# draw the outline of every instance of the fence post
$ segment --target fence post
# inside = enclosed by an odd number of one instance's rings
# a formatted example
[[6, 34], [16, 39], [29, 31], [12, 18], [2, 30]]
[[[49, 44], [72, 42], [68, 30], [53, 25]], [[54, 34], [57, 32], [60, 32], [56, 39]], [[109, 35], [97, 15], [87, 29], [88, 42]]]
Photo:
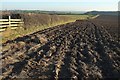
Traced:
[[5, 37], [8, 37], [11, 33], [11, 19], [10, 21], [11, 17], [10, 15], [8, 21], [9, 23], [6, 30], [5, 35]]
[[11, 20], [10, 22], [11, 16], [9, 16], [9, 29], [11, 25]]

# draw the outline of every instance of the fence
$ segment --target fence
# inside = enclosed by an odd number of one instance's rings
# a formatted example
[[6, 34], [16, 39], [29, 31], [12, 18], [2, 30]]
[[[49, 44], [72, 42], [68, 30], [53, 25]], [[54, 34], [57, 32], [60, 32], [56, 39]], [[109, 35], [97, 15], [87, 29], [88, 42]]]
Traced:
[[0, 19], [0, 32], [2, 32], [6, 30], [8, 28], [13, 29], [17, 29], [19, 27], [23, 26], [23, 22], [24, 23], [22, 19], [11, 19], [11, 16], [9, 16], [9, 19]]

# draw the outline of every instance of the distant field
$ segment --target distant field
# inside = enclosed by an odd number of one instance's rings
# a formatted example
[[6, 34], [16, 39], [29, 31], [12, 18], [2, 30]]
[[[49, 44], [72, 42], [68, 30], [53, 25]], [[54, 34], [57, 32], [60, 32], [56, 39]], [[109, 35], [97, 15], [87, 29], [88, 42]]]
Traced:
[[60, 15], [58, 16], [63, 16], [70, 17], [74, 19], [85, 19], [93, 17], [93, 15]]

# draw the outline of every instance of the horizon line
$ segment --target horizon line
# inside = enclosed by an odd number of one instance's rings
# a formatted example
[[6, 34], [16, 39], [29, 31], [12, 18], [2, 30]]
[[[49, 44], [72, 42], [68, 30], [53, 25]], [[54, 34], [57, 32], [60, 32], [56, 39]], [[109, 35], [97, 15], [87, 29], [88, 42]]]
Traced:
[[116, 12], [120, 10], [87, 10], [83, 11], [73, 10], [45, 10], [33, 9], [0, 9], [0, 11], [6, 11], [15, 10], [13, 11], [17, 10], [15, 11], [19, 10], [20, 11], [27, 10], [31, 11], [29, 10], [33, 11], [31, 10], [36, 11], [38, 10], [39, 11], [69, 11], [82, 12], [95, 11], [106, 11], [104, 12], [108, 11], [106, 12], [111, 11]]

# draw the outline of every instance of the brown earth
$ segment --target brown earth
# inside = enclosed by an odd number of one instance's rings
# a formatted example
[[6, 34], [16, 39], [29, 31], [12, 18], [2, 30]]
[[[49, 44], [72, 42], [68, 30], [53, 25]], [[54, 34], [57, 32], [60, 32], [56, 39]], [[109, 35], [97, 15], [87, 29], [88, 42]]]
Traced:
[[[96, 23], [104, 27], [109, 32], [114, 39], [118, 40], [118, 37], [120, 37], [120, 28], [119, 28], [119, 24], [118, 23], [120, 23], [119, 21], [120, 21], [118, 17], [118, 15], [115, 16], [114, 14], [112, 17], [111, 15], [102, 15], [97, 17], [97, 18], [91, 21], [94, 21], [94, 23]], [[119, 35], [119, 36], [118, 36]], [[120, 40], [120, 39], [119, 39]]]
[[1, 68], [3, 75], [2, 79], [23, 78], [29, 78], [50, 79], [97, 79], [101, 78], [103, 79], [105, 78], [120, 79], [120, 42], [117, 41], [112, 38], [110, 33], [108, 32], [104, 26], [98, 24], [93, 21], [87, 21], [77, 20], [76, 22], [70, 23], [63, 25], [58, 26], [43, 30], [23, 37], [20, 37], [14, 40], [10, 41], [7, 42], [3, 44], [3, 50], [2, 55], [0, 58], [2, 61], [2, 68]]

